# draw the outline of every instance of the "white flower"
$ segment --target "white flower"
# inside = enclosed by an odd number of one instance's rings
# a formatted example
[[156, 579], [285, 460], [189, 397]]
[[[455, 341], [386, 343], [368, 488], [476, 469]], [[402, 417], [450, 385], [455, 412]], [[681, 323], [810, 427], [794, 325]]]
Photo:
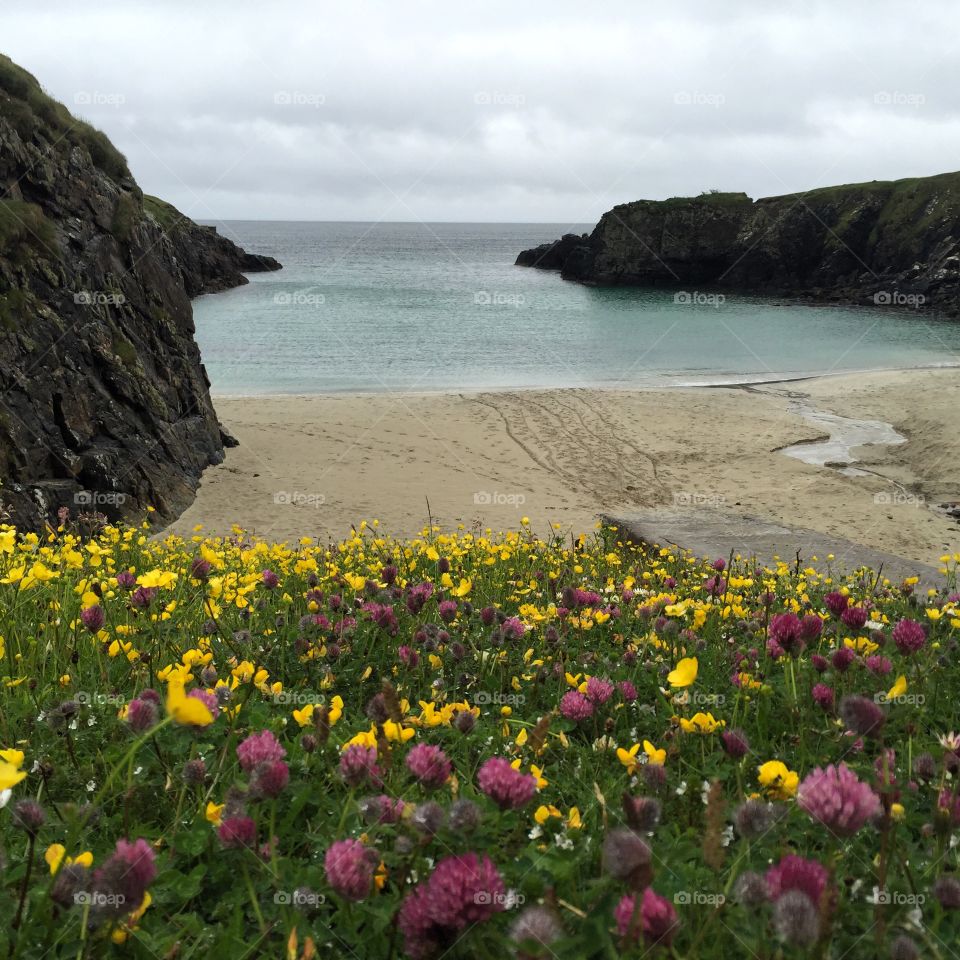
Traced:
[[8, 803], [12, 795], [12, 789], [7, 789], [0, 792], [0, 809], [4, 808]]
[[960, 750], [960, 736], [952, 731], [938, 737], [938, 741], [943, 748], [954, 751]]
[[675, 790], [676, 795], [682, 796], [686, 793], [687, 787], [687, 782], [683, 781]]
[[727, 825], [722, 834], [721, 846], [728, 847], [733, 840], [735, 835], [733, 825]]
[[543, 833], [542, 827], [538, 823], [529, 831], [528, 836], [530, 840], [535, 840], [541, 837]]
[[93, 793], [96, 789], [96, 783], [94, 780], [90, 780], [86, 785], [87, 791]]
[[558, 835], [555, 842], [557, 847], [560, 849], [567, 850], [573, 849], [574, 843], [570, 837], [566, 835]]

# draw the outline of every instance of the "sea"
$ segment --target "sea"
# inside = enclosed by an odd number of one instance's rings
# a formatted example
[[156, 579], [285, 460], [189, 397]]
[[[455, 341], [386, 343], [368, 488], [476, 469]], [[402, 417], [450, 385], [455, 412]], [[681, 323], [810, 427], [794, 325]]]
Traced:
[[514, 266], [519, 251], [557, 238], [562, 232], [588, 232], [589, 224], [219, 221], [213, 225], [248, 251], [273, 256], [285, 266], [280, 272], [252, 274], [248, 285], [194, 300], [196, 333], [214, 396], [399, 391], [427, 392], [579, 387], [616, 389], [760, 382], [855, 371], [960, 364], [960, 325], [902, 309], [898, 304], [863, 307], [811, 305], [695, 290], [590, 287], [562, 280], [557, 273]]

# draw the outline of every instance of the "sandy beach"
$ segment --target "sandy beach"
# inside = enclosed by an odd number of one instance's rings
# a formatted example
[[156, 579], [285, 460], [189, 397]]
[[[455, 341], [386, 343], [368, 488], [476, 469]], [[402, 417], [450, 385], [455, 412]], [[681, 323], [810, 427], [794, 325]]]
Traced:
[[[930, 369], [856, 374], [754, 386], [615, 391], [581, 389], [460, 394], [386, 394], [216, 398], [222, 424], [240, 441], [221, 465], [206, 470], [196, 501], [170, 529], [188, 535], [198, 523], [210, 534], [228, 534], [233, 523], [272, 539], [291, 540], [304, 535], [337, 540], [362, 520], [378, 520], [384, 533], [415, 536], [431, 518], [444, 527], [514, 529], [527, 516], [535, 532], [546, 532], [550, 523], [575, 533], [591, 530], [600, 513], [618, 516], [643, 507], [702, 505], [805, 527], [928, 563], [960, 544], [960, 526], [936, 508], [941, 502], [960, 499], [960, 369]], [[781, 452], [783, 447], [826, 439], [835, 430], [804, 417], [810, 411], [891, 424], [906, 442], [853, 448], [861, 476], [801, 461]]]

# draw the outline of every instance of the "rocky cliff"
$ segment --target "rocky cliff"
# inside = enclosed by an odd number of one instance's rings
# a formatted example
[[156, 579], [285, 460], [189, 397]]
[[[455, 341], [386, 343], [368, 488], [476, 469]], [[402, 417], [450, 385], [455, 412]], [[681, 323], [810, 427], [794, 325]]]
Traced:
[[148, 505], [155, 507], [161, 521], [171, 519], [192, 501], [202, 469], [223, 459], [224, 439], [209, 394], [209, 383], [196, 345], [190, 297], [247, 282], [242, 271], [280, 268], [275, 260], [250, 256], [210, 228], [197, 225], [167, 204], [141, 194], [122, 156], [102, 133], [71, 116], [65, 107], [46, 95], [31, 75], [0, 55], [0, 507], [2, 515], [25, 527], [38, 527], [64, 506], [76, 513], [96, 511], [113, 518], [142, 516]]
[[952, 315], [960, 313], [960, 172], [931, 177], [840, 186], [753, 201], [743, 193], [708, 193], [698, 197], [626, 203], [607, 212], [590, 235], [567, 235], [556, 242], [521, 252], [517, 265], [559, 270], [564, 278], [595, 285], [666, 285], [678, 288], [712, 287], [756, 293], [858, 303], [916, 306]]

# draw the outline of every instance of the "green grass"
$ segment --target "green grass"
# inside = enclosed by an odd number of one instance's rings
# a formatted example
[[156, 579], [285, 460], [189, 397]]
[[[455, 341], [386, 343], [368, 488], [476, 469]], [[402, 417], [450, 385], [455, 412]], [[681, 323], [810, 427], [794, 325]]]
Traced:
[[37, 255], [47, 259], [54, 259], [59, 257], [56, 232], [54, 226], [45, 216], [40, 208], [34, 204], [16, 200], [0, 200], [0, 256], [16, 263], [22, 263]]
[[87, 150], [94, 164], [114, 180], [125, 180], [131, 178], [125, 157], [113, 145], [105, 134], [88, 123], [73, 116], [66, 106], [48, 95], [33, 75], [16, 64], [7, 56], [0, 54], [0, 90], [7, 94], [6, 98], [0, 97], [0, 113], [10, 121], [23, 138], [45, 128], [48, 138], [59, 143], [62, 150], [80, 145]]
[[180, 222], [188, 219], [171, 204], [156, 197], [144, 194], [143, 199], [144, 211], [156, 221], [164, 230], [168, 230]]

